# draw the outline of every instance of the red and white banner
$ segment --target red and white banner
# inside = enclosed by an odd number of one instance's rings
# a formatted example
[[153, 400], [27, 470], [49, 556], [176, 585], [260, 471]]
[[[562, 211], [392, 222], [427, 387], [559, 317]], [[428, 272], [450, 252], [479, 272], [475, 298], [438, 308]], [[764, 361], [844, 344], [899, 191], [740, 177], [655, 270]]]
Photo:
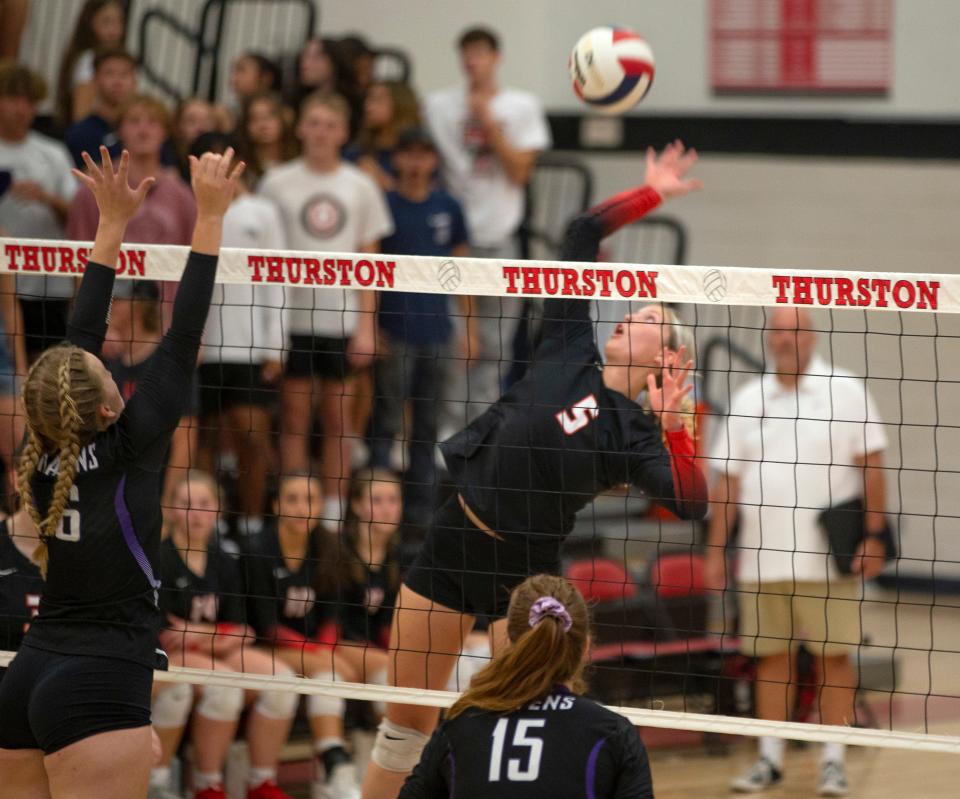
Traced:
[[[217, 281], [229, 284], [276, 285], [322, 289], [347, 289], [519, 297], [579, 297], [598, 300], [632, 300], [743, 306], [774, 306], [779, 305], [895, 311], [960, 312], [960, 276], [732, 267], [598, 263], [580, 264], [563, 262], [253, 250], [225, 248], [221, 251]], [[86, 242], [57, 242], [0, 238], [0, 273], [74, 277], [82, 274], [92, 245]], [[118, 272], [120, 278], [178, 281], [189, 251], [188, 247], [164, 245], [128, 245], [121, 250]]]

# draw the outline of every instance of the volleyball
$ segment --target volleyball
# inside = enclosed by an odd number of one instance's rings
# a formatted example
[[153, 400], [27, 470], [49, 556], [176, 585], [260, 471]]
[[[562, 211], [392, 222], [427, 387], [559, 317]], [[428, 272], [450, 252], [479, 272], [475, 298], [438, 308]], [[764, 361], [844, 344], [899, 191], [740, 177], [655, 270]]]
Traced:
[[652, 84], [655, 72], [654, 55], [648, 43], [637, 33], [626, 27], [596, 27], [583, 35], [574, 47], [569, 60], [569, 68], [574, 91], [578, 97], [601, 113], [618, 114], [629, 110], [643, 99]]

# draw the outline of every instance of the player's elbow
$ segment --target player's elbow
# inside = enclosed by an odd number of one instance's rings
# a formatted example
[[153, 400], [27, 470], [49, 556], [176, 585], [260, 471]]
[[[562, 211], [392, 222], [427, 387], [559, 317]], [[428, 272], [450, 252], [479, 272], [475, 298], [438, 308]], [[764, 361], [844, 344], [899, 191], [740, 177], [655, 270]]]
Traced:
[[682, 520], [699, 521], [706, 518], [709, 504], [705, 495], [689, 498], [678, 498], [676, 502], [675, 514]]

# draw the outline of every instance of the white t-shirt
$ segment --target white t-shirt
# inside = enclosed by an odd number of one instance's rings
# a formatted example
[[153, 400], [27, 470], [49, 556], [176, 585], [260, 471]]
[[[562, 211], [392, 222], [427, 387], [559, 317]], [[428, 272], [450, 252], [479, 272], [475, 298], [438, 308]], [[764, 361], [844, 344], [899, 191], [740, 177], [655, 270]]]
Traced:
[[815, 356], [795, 389], [785, 387], [773, 373], [750, 381], [732, 397], [730, 417], [718, 421], [717, 437], [711, 452], [711, 467], [739, 479], [738, 509], [740, 517], [738, 582], [745, 583], [782, 580], [825, 581], [838, 577], [825, 535], [817, 520], [822, 510], [862, 496], [862, 469], [856, 468], [856, 458], [886, 449], [887, 439], [879, 413], [863, 380]]
[[94, 66], [94, 50], [86, 50], [79, 55], [75, 63], [72, 75], [71, 87], [87, 83], [93, 80], [95, 71]]
[[[67, 150], [63, 144], [47, 136], [31, 131], [22, 141], [14, 143], [0, 140], [0, 171], [10, 171], [13, 182], [30, 181], [39, 184], [48, 192], [69, 203], [73, 199], [78, 187], [70, 171], [74, 164]], [[64, 226], [53, 210], [45, 204], [17, 199], [9, 191], [0, 198], [0, 226], [8, 235], [23, 238], [62, 239], [64, 235]], [[49, 278], [38, 276], [17, 276], [17, 289], [19, 296], [30, 299], [55, 298], [71, 298], [74, 294], [74, 280], [66, 278]]]
[[[199, 360], [205, 363], [234, 363], [259, 364], [269, 360], [282, 361], [285, 342], [285, 317], [283, 287], [274, 285], [219, 284], [215, 285]], [[248, 194], [237, 198], [224, 215], [222, 246], [248, 249], [285, 249], [286, 243], [282, 221], [275, 205], [269, 199]]]
[[[362, 246], [378, 242], [393, 232], [393, 221], [383, 194], [371, 178], [351, 164], [342, 163], [333, 172], [323, 173], [310, 170], [301, 158], [267, 171], [257, 192], [273, 201], [279, 208], [289, 249], [322, 253], [355, 252]], [[286, 307], [290, 309], [289, 328], [291, 333], [340, 338], [347, 338], [352, 334], [359, 320], [356, 292], [333, 289], [286, 288]]]
[[[524, 188], [510, 182], [502, 163], [490, 146], [479, 123], [469, 115], [468, 90], [464, 87], [454, 87], [429, 94], [425, 103], [426, 120], [442, 156], [444, 177], [448, 188], [463, 205], [471, 243], [483, 247], [499, 247], [516, 232], [524, 216]], [[491, 111], [511, 145], [521, 151], [540, 151], [551, 147], [551, 136], [540, 101], [534, 94], [514, 89], [501, 89], [491, 101]]]

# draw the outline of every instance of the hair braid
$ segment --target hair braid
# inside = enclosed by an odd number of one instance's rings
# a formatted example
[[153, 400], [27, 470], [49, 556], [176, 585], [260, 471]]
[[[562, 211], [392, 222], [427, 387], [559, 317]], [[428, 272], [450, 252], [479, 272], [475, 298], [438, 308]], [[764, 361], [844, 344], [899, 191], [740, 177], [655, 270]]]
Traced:
[[81, 448], [79, 432], [83, 423], [75, 400], [71, 393], [71, 370], [78, 353], [72, 353], [60, 365], [57, 376], [62, 436], [60, 442], [58, 474], [47, 515], [43, 522], [44, 532], [47, 536], [51, 536], [59, 524], [69, 499], [69, 494], [74, 481]]
[[21, 503], [40, 532], [40, 540], [32, 556], [34, 561], [39, 565], [44, 576], [46, 572], [47, 558], [47, 550], [42, 531], [42, 521], [33, 496], [31, 482], [36, 471], [43, 449], [32, 427], [28, 426], [26, 443], [20, 455], [17, 468], [17, 482]]

